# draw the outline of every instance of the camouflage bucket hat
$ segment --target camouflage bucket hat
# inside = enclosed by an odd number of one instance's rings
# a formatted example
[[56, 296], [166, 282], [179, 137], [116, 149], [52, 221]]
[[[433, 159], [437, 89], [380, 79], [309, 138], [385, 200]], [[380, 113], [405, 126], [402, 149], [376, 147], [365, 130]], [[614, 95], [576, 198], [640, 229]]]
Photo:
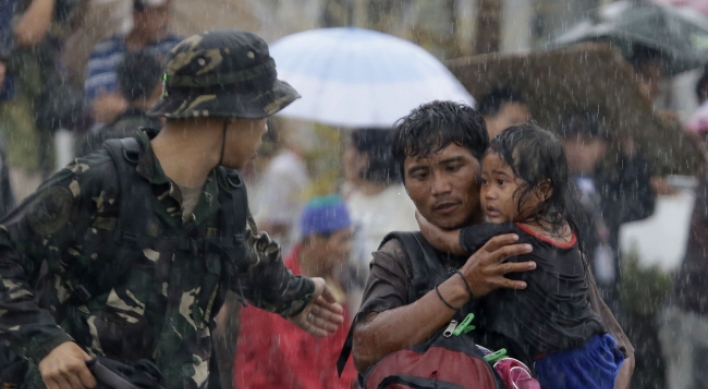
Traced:
[[259, 37], [249, 32], [233, 30], [208, 31], [191, 37], [179, 43], [169, 54], [163, 79], [163, 95], [150, 110], [148, 114], [170, 118], [211, 117], [233, 117], [251, 119], [259, 119], [273, 115], [301, 96], [290, 85], [278, 79], [274, 61], [270, 56], [267, 44]]

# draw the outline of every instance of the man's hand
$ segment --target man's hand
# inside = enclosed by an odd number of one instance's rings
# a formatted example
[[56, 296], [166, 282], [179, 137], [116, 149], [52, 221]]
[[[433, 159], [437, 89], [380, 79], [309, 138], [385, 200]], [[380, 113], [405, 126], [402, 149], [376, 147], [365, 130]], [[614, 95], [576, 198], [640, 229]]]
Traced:
[[43, 381], [48, 389], [77, 389], [92, 388], [96, 386], [96, 382], [85, 363], [92, 358], [74, 342], [65, 342], [50, 352], [39, 364], [39, 368]]
[[323, 278], [311, 278], [315, 284], [315, 290], [313, 294], [313, 299], [301, 313], [291, 319], [292, 322], [309, 333], [319, 337], [325, 337], [329, 333], [334, 333], [344, 321], [343, 312], [343, 307], [337, 303], [335, 298], [331, 291], [327, 286]]
[[95, 120], [100, 123], [110, 123], [121, 113], [128, 107], [127, 103], [123, 97], [117, 94], [111, 94], [102, 89], [98, 92], [98, 96], [93, 103], [92, 109]]
[[505, 234], [490, 239], [486, 244], [470, 257], [460, 271], [465, 277], [470, 286], [474, 297], [478, 298], [486, 295], [492, 291], [499, 288], [522, 289], [526, 288], [526, 283], [522, 281], [512, 280], [504, 276], [509, 273], [522, 272], [533, 270], [536, 266], [535, 262], [513, 263], [503, 263], [507, 259], [514, 256], [530, 253], [533, 248], [528, 244], [515, 244], [519, 237], [514, 234]]

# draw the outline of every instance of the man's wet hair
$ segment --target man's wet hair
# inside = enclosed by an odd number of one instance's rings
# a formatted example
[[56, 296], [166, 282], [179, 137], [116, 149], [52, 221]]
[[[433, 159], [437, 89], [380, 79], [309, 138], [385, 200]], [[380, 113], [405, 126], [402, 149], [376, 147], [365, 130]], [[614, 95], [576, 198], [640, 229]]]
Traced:
[[481, 115], [486, 116], [495, 116], [500, 112], [503, 104], [510, 103], [514, 103], [526, 105], [526, 100], [523, 94], [517, 89], [507, 86], [499, 86], [492, 89], [490, 92], [480, 99], [478, 110]]
[[580, 226], [585, 222], [579, 201], [579, 193], [570, 175], [566, 157], [562, 144], [556, 135], [533, 124], [522, 124], [505, 130], [491, 141], [487, 154], [496, 154], [507, 164], [511, 167], [515, 177], [523, 180], [524, 184], [519, 187], [513, 197], [519, 199], [518, 210], [521, 214], [523, 202], [543, 185], [550, 185], [550, 196], [539, 204], [530, 216], [531, 220], [549, 232], [554, 233], [560, 230], [567, 222], [571, 227], [576, 236], [580, 236]]
[[561, 118], [557, 128], [556, 132], [560, 137], [565, 139], [580, 136], [608, 140], [609, 135], [602, 124], [599, 114], [580, 108], [574, 108], [564, 113]]
[[118, 66], [116, 70], [118, 83], [121, 93], [126, 100], [130, 102], [134, 102], [140, 99], [149, 97], [153, 92], [159, 83], [163, 71], [163, 67], [159, 59], [153, 55], [145, 51], [126, 52], [124, 59]]
[[380, 182], [389, 184], [400, 182], [401, 178], [398, 171], [396, 162], [393, 157], [391, 147], [392, 137], [392, 133], [390, 129], [367, 128], [354, 130], [351, 135], [352, 146], [361, 154], [366, 154], [368, 158], [368, 165], [361, 173], [361, 178], [368, 181]]
[[394, 159], [399, 169], [402, 178], [405, 179], [404, 162], [407, 157], [427, 157], [453, 144], [463, 147], [469, 150], [474, 157], [481, 160], [489, 144], [489, 138], [485, 123], [481, 115], [471, 107], [467, 105], [449, 101], [435, 101], [422, 105], [415, 109], [408, 115], [398, 120], [394, 125], [392, 150]]

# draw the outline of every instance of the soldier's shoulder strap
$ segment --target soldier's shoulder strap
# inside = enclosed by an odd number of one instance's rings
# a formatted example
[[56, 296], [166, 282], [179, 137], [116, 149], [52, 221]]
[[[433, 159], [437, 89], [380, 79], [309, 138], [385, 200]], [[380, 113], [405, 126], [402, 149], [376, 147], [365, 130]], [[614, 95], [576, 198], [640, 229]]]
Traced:
[[142, 148], [136, 138], [130, 137], [126, 138], [116, 139], [111, 139], [107, 140], [103, 143], [103, 147], [106, 149], [114, 164], [121, 186], [120, 190], [123, 192], [125, 188], [129, 183], [124, 181], [130, 178], [135, 170], [136, 165]]
[[226, 279], [236, 284], [231, 285], [231, 290], [237, 291], [238, 301], [246, 307], [246, 301], [238, 273], [245, 269], [246, 249], [246, 231], [249, 213], [246, 188], [242, 177], [238, 171], [231, 169], [220, 167], [218, 172], [219, 190], [220, 215], [218, 220], [219, 236], [215, 238], [207, 238], [212, 247], [216, 246], [225, 255], [221, 256], [224, 265]]
[[149, 215], [150, 199], [152, 191], [148, 181], [137, 175], [136, 168], [142, 149], [137, 139], [132, 136], [119, 139], [110, 139], [104, 142], [103, 146], [107, 149], [116, 169], [120, 190], [120, 196], [119, 201], [120, 211], [115, 230], [121, 233], [136, 236], [121, 236], [118, 240], [139, 238], [146, 229], [144, 219], [135, 215]]
[[[152, 189], [148, 181], [137, 174], [136, 169], [142, 148], [136, 138], [127, 137], [119, 139], [111, 139], [104, 142], [103, 147], [107, 150], [116, 170], [116, 176], [119, 183], [119, 214], [116, 220], [111, 241], [104, 251], [116, 258], [121, 257], [120, 252], [126, 249], [126, 244], [139, 244], [141, 239], [146, 236], [147, 229], [145, 218], [135, 215], [148, 215], [150, 212]], [[131, 264], [124, 261], [107, 261], [106, 266], [112, 268], [105, 272], [112, 275], [110, 281], [113, 285], [117, 285], [122, 281], [122, 277], [128, 272]], [[95, 293], [87, 289], [85, 299]], [[130, 259], [132, 256], [123, 256]]]
[[248, 204], [247, 193], [244, 181], [241, 175], [237, 170], [220, 167], [219, 183], [220, 187], [219, 195], [222, 212], [226, 217], [222, 217], [220, 221], [222, 231], [228, 235], [244, 235], [246, 229], [248, 214]]

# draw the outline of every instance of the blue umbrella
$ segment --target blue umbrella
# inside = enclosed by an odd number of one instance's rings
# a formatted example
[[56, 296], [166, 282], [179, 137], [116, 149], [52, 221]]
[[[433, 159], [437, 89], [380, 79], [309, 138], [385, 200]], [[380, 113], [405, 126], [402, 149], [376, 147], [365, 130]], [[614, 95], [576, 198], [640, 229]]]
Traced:
[[282, 38], [271, 45], [271, 55], [275, 59], [279, 77], [294, 86], [303, 97], [280, 112], [282, 116], [320, 122], [331, 125], [349, 127], [389, 127], [397, 120], [421, 104], [436, 100], [450, 100], [473, 105], [474, 100], [465, 89], [443, 64], [422, 48], [410, 42], [376, 31], [347, 27], [314, 30], [298, 33]]

